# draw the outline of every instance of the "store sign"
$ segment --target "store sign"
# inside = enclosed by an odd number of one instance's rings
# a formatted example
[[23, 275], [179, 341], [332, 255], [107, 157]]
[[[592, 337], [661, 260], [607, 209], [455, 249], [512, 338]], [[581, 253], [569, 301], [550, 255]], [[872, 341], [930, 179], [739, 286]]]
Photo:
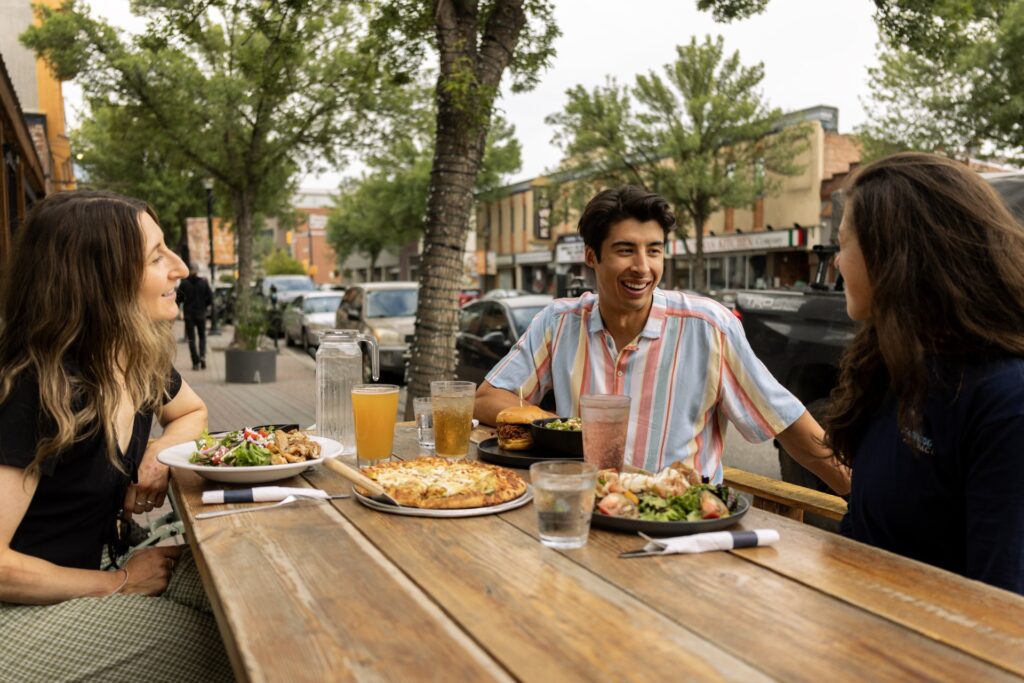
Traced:
[[[764, 250], [803, 246], [806, 242], [806, 232], [802, 229], [789, 229], [751, 233], [735, 234], [716, 236], [705, 236], [703, 240], [703, 250], [705, 254], [725, 252], [759, 251]], [[682, 240], [673, 240], [671, 247], [671, 255], [684, 255], [689, 252], [684, 248]], [[696, 249], [696, 239], [688, 238], [685, 243], [690, 253], [694, 253]]]
[[531, 264], [546, 264], [551, 262], [551, 258], [552, 256], [550, 251], [539, 251], [535, 252], [529, 252], [517, 254], [515, 258], [516, 264], [530, 265]]
[[577, 237], [575, 239], [562, 241], [557, 244], [555, 248], [555, 262], [558, 264], [574, 264], [583, 263], [585, 259], [585, 244], [581, 238]]
[[512, 266], [514, 262], [514, 255], [510, 254], [506, 254], [502, 255], [497, 255], [495, 259], [496, 267]]
[[311, 230], [320, 230], [327, 227], [328, 219], [327, 215], [311, 214], [308, 219], [308, 225]]

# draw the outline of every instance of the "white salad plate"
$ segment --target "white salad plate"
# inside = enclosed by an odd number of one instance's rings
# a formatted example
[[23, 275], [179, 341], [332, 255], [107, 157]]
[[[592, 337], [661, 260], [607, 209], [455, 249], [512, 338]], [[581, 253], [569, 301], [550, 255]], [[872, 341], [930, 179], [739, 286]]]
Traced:
[[191, 441], [170, 447], [160, 452], [156, 457], [159, 462], [169, 467], [193, 471], [205, 478], [212, 481], [237, 484], [259, 484], [288, 478], [320, 464], [326, 458], [334, 458], [342, 452], [341, 443], [331, 439], [315, 436], [308, 437], [320, 444], [321, 451], [320, 458], [297, 463], [291, 463], [279, 465], [253, 466], [212, 466], [192, 464], [189, 460], [197, 450], [195, 441]]

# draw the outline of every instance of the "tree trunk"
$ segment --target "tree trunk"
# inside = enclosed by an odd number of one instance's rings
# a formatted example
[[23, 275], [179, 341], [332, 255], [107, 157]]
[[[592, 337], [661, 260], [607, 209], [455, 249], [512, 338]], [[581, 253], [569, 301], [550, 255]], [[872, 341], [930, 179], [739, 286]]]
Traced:
[[[247, 311], [251, 294], [250, 284], [253, 280], [254, 273], [253, 262], [253, 196], [248, 189], [231, 192], [231, 200], [234, 211], [234, 227], [237, 237], [237, 253], [239, 276], [236, 285], [236, 311]], [[237, 328], [231, 345], [238, 345], [240, 341]]]
[[376, 266], [379, 254], [379, 252], [369, 252], [369, 266], [368, 281], [373, 282], [375, 276]]
[[455, 371], [455, 340], [458, 318], [458, 294], [464, 270], [464, 249], [474, 198], [474, 184], [482, 156], [485, 131], [473, 130], [459, 124], [457, 113], [439, 111], [437, 140], [427, 207], [426, 230], [418, 277], [419, 296], [408, 393], [409, 399], [430, 395], [430, 381], [454, 378]]
[[465, 241], [473, 208], [475, 184], [480, 167], [494, 103], [502, 76], [516, 50], [517, 41], [526, 21], [522, 0], [496, 0], [491, 7], [485, 28], [480, 26], [480, 3], [476, 0], [435, 0], [435, 25], [440, 65], [435, 95], [437, 102], [437, 121], [434, 155], [428, 192], [424, 244], [418, 276], [419, 293], [405, 414], [411, 419], [413, 398], [429, 395], [431, 381], [453, 379], [456, 368], [455, 343], [458, 319], [458, 294], [463, 277]]

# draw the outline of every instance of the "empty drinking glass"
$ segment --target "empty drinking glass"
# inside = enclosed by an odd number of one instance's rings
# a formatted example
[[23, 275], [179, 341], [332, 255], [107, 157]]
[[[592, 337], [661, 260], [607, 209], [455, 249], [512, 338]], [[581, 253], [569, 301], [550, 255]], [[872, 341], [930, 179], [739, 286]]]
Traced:
[[428, 454], [433, 452], [435, 445], [433, 425], [433, 411], [431, 397], [414, 398], [413, 404], [416, 423], [418, 444], [421, 450]]

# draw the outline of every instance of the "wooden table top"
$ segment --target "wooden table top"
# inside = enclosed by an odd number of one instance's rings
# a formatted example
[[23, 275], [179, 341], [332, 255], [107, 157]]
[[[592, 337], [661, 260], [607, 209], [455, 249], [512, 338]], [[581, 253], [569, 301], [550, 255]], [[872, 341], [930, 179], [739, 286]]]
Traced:
[[[194, 520], [202, 506], [201, 491], [224, 487], [183, 470], [173, 471], [175, 497], [238, 680], [261, 681], [430, 680], [446, 681], [741, 680], [912, 680], [991, 681], [1024, 679], [1024, 598], [753, 508], [736, 528], [775, 528], [782, 537], [776, 546], [696, 555], [619, 559], [618, 553], [644, 545], [639, 537], [594, 529], [585, 548], [557, 552], [539, 544], [533, 505], [498, 515], [458, 519], [427, 519], [375, 512], [352, 499], [297, 503], [269, 513]], [[335, 473], [321, 468], [279, 484], [348, 492], [350, 486]], [[396, 428], [396, 453], [416, 453], [414, 428]]]

